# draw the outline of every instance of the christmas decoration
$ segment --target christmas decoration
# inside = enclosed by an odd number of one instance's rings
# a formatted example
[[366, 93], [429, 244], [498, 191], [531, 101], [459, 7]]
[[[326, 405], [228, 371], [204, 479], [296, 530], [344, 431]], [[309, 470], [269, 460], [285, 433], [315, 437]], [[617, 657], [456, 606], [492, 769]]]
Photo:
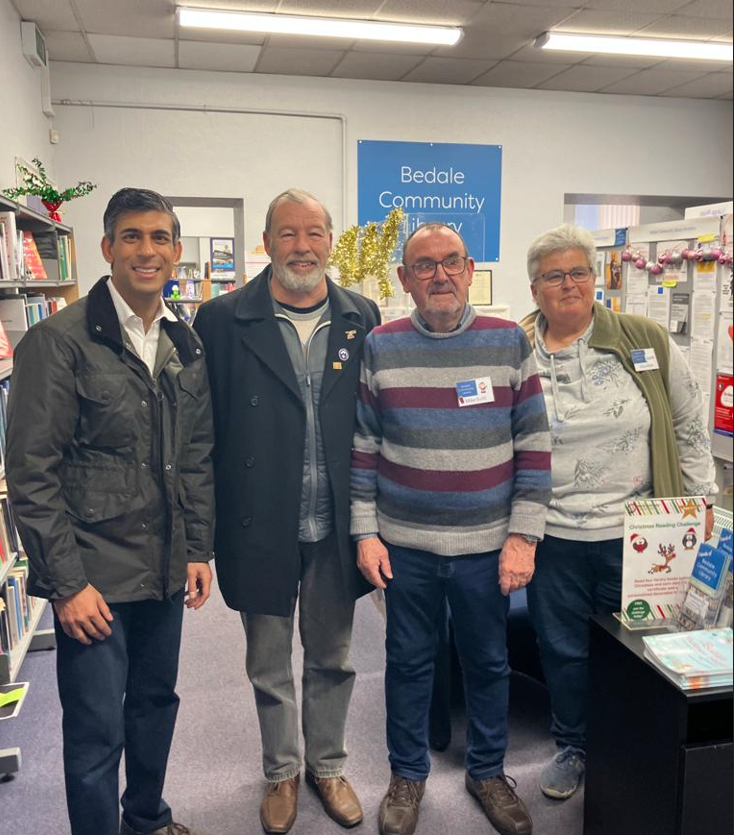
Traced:
[[57, 222], [62, 221], [58, 210], [61, 205], [69, 200], [87, 195], [98, 186], [88, 181], [81, 181], [75, 186], [59, 191], [49, 182], [44, 166], [38, 158], [31, 160], [37, 169], [37, 173], [21, 163], [15, 164], [23, 179], [23, 184], [17, 188], [5, 189], [2, 193], [11, 200], [26, 195], [33, 195], [39, 197], [49, 213], [50, 219]]
[[376, 277], [379, 286], [380, 298], [388, 298], [394, 296], [394, 290], [388, 274], [390, 258], [397, 244], [404, 213], [402, 209], [396, 208], [391, 211], [382, 223], [371, 222], [362, 227], [353, 225], [339, 236], [328, 263], [339, 268], [341, 286], [347, 287], [361, 282], [368, 277]]

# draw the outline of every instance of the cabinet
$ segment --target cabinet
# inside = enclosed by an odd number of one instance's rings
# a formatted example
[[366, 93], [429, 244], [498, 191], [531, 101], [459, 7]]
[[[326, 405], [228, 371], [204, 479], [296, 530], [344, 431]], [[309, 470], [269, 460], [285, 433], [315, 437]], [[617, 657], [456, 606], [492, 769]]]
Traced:
[[651, 630], [628, 631], [612, 615], [593, 617], [590, 626], [590, 670], [584, 824], [584, 835], [700, 835], [731, 835], [734, 819], [732, 803], [732, 688], [710, 688], [683, 692], [645, 659], [642, 636]]

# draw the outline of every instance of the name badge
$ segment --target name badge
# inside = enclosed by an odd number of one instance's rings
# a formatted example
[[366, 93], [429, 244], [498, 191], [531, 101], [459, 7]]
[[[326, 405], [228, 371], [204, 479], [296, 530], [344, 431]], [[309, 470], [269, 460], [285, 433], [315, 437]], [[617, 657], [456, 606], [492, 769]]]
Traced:
[[459, 382], [456, 385], [457, 398], [459, 407], [469, 406], [492, 402], [495, 400], [490, 377], [484, 377], [472, 380]]
[[656, 357], [655, 350], [651, 348], [645, 349], [637, 349], [631, 351], [631, 357], [635, 370], [639, 372], [659, 369], [659, 365]]

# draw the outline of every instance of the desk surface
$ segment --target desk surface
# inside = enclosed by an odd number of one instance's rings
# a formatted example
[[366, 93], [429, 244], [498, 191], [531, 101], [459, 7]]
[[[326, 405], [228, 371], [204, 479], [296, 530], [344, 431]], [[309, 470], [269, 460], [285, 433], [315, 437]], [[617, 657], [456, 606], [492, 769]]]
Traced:
[[673, 681], [669, 679], [652, 663], [645, 657], [643, 636], [661, 634], [666, 630], [658, 628], [629, 630], [621, 624], [619, 620], [612, 615], [599, 615], [592, 618], [595, 623], [616, 640], [643, 661], [674, 689], [688, 700], [694, 702], [720, 699], [724, 695], [732, 693], [732, 686], [722, 687], [713, 687], [684, 690], [678, 687]]

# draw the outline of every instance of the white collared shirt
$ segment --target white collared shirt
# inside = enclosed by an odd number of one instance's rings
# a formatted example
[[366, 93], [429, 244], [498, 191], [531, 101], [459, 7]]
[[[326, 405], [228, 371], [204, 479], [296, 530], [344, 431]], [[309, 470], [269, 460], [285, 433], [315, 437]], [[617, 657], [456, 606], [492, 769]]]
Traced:
[[127, 335], [134, 351], [145, 363], [152, 375], [154, 371], [160, 333], [160, 322], [164, 318], [170, 321], [178, 321], [176, 317], [165, 305], [161, 296], [158, 310], [150, 328], [146, 334], [142, 318], [135, 313], [116, 288], [110, 276], [107, 283], [118, 318], [121, 327]]

